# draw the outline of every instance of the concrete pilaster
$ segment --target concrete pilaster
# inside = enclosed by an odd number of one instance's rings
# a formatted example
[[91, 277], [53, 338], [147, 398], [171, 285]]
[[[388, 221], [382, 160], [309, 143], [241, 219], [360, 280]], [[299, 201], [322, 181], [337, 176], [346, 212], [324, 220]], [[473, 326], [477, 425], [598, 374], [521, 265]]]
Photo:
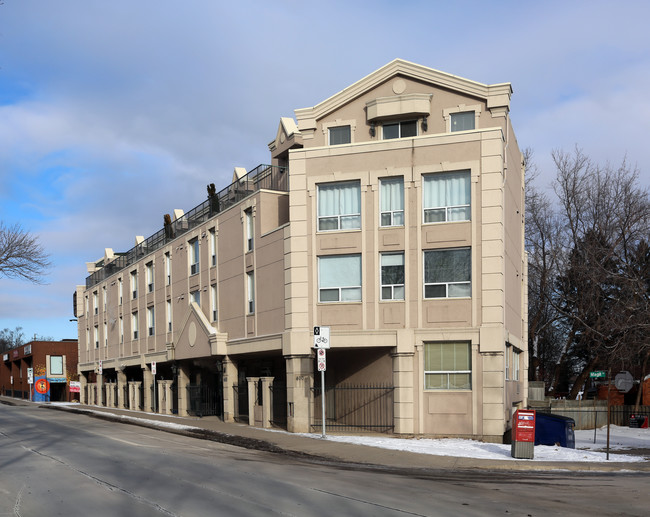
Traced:
[[105, 405], [105, 401], [103, 399], [103, 375], [99, 373], [96, 377], [97, 381], [96, 382], [96, 399], [94, 403], [99, 406]]
[[144, 401], [144, 411], [149, 412], [153, 412], [153, 400], [152, 396], [153, 376], [148, 366], [143, 369], [143, 379]]
[[80, 391], [79, 396], [81, 405], [82, 404], [88, 404], [87, 387], [88, 387], [87, 378], [84, 374], [80, 374], [79, 377], [80, 387]]
[[258, 411], [257, 396], [259, 377], [247, 377], [246, 379], [248, 383], [248, 407], [249, 425], [254, 426], [261, 422], [261, 415], [257, 418]]
[[188, 392], [187, 388], [189, 384], [189, 376], [188, 367], [180, 365], [178, 372], [178, 406], [179, 416], [189, 416], [189, 407]]
[[414, 421], [414, 387], [413, 382], [414, 362], [415, 352], [392, 353], [393, 361], [394, 409], [394, 432], [398, 434], [412, 434], [415, 432]]
[[309, 355], [299, 355], [285, 356], [286, 361], [287, 379], [287, 426], [289, 432], [309, 432], [312, 419], [312, 389], [314, 376], [313, 369], [313, 358], [311, 354]]
[[259, 381], [262, 383], [262, 399], [260, 402], [262, 406], [262, 428], [271, 428], [271, 422], [273, 403], [273, 395], [272, 388], [274, 377], [261, 377]]
[[223, 416], [224, 422], [234, 422], [236, 400], [234, 394], [233, 384], [235, 384], [238, 378], [238, 369], [236, 363], [226, 358], [224, 358], [222, 362], [223, 366], [223, 377], [222, 381], [223, 385]]
[[120, 409], [126, 409], [128, 400], [125, 400], [125, 386], [127, 386], [127, 378], [125, 373], [118, 371], [117, 374], [117, 383], [118, 387], [117, 398], [117, 407]]

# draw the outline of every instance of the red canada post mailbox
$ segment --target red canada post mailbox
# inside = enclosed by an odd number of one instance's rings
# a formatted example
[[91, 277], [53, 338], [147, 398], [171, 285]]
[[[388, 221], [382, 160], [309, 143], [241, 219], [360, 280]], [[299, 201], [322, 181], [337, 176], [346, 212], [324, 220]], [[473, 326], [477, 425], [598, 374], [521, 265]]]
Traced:
[[533, 459], [534, 455], [535, 430], [536, 414], [534, 410], [518, 410], [515, 412], [512, 430], [512, 438], [511, 453], [512, 457], [524, 459]]

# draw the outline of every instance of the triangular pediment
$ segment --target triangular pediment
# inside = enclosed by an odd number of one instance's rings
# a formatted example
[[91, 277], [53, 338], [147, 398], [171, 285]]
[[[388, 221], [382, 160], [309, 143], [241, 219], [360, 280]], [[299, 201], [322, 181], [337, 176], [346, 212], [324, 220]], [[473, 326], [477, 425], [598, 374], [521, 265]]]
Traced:
[[512, 90], [510, 83], [503, 83], [491, 85], [483, 84], [400, 59], [396, 59], [313, 107], [295, 110], [299, 130], [315, 127], [314, 122], [392, 78], [399, 76], [416, 80], [471, 96], [477, 98], [486, 100], [488, 108], [501, 106], [508, 107]]
[[275, 139], [268, 144], [269, 148], [272, 152], [277, 149], [286, 147], [289, 142], [289, 146], [295, 145], [295, 143], [300, 143], [301, 139], [301, 135], [297, 125], [294, 119], [289, 117], [281, 117], [276, 134]]
[[188, 307], [175, 340], [174, 347], [174, 359], [179, 360], [210, 356], [213, 355], [219, 355], [218, 346], [221, 342], [224, 346], [228, 335], [218, 333], [216, 329], [212, 326], [197, 304], [195, 302], [191, 302]]

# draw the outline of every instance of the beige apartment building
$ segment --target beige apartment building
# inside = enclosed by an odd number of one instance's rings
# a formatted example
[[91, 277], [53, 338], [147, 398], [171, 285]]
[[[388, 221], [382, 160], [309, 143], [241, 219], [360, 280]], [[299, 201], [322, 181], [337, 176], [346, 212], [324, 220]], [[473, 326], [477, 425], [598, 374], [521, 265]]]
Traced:
[[526, 259], [524, 249], [524, 168], [509, 116], [511, 84], [486, 85], [397, 59], [313, 107], [295, 110], [295, 118], [282, 118], [270, 149], [271, 163], [248, 171], [236, 166], [231, 184], [219, 190], [209, 185], [207, 200], [187, 213], [174, 209], [159, 232], [148, 238], [136, 237], [135, 247], [123, 254], [107, 248], [101, 260], [87, 264], [90, 275], [75, 292], [83, 402], [166, 413], [215, 415], [263, 426], [279, 425], [297, 433], [321, 429], [320, 377], [313, 347], [315, 326], [330, 326], [331, 346], [326, 355], [326, 424], [329, 430], [382, 430], [406, 435], [461, 436], [501, 442], [516, 408], [527, 405], [527, 338]]

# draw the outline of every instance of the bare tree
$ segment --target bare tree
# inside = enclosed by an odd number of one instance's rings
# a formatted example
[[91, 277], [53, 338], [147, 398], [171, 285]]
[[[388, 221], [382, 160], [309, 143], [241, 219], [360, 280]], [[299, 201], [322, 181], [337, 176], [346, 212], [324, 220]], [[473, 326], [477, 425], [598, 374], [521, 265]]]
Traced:
[[567, 331], [563, 350], [556, 369], [551, 388], [557, 390], [563, 369], [577, 376], [568, 397], [574, 398], [585, 382], [590, 370], [596, 367], [635, 365], [646, 346], [643, 336], [647, 336], [649, 316], [646, 289], [642, 286], [643, 274], [639, 269], [639, 255], [643, 243], [650, 240], [650, 205], [648, 191], [638, 185], [638, 171], [629, 167], [625, 160], [617, 167], [596, 165], [576, 147], [573, 153], [554, 151], [553, 157], [557, 170], [557, 178], [554, 187], [560, 206], [557, 215], [562, 224], [558, 226], [559, 253], [558, 268], [560, 272], [549, 299], [564, 321]]
[[3, 329], [0, 333], [0, 353], [20, 346], [25, 343], [25, 338], [22, 327], [17, 327], [13, 330], [7, 328]]
[[23, 279], [38, 284], [43, 283], [43, 277], [51, 266], [48, 255], [38, 241], [38, 238], [23, 230], [19, 223], [8, 227], [0, 220], [0, 277]]

